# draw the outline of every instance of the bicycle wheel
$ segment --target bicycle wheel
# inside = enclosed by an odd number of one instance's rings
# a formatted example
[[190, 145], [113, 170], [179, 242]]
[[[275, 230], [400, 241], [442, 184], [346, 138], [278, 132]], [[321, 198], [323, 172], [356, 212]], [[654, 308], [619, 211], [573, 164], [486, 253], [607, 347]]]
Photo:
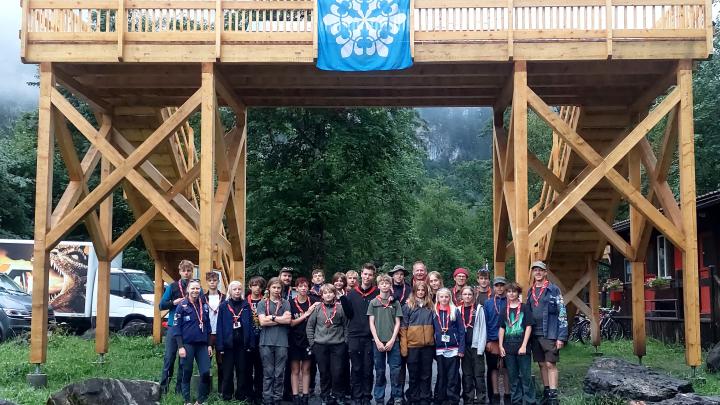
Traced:
[[587, 322], [583, 319], [576, 319], [575, 323], [574, 324], [569, 337], [571, 341], [583, 343], [582, 339], [583, 329], [583, 325]]
[[624, 331], [621, 324], [610, 317], [605, 325], [604, 334], [608, 340], [618, 340], [624, 338]]
[[592, 322], [588, 321], [584, 323], [581, 338], [581, 342], [584, 343], [582, 344], [591, 342], [591, 323]]

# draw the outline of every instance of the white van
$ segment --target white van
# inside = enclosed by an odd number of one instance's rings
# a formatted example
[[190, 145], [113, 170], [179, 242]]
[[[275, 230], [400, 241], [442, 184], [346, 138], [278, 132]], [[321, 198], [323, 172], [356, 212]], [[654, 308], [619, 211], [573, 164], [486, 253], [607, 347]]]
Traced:
[[[138, 322], [152, 323], [154, 314], [154, 283], [146, 273], [140, 270], [117, 268], [112, 268], [110, 278], [109, 321], [111, 330], [120, 330], [129, 323], [134, 321]], [[92, 316], [94, 322], [97, 314], [97, 295], [93, 293]], [[94, 291], [97, 291], [97, 277], [95, 281]]]

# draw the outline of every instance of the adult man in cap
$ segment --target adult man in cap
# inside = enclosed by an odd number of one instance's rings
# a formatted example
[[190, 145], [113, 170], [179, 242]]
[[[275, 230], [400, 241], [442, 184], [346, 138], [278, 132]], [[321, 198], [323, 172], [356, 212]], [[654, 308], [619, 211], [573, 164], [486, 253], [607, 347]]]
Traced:
[[[507, 281], [503, 276], [496, 276], [493, 282], [493, 293], [491, 297], [487, 299], [483, 308], [485, 317], [487, 332], [486, 355], [488, 383], [488, 392], [490, 395], [491, 403], [500, 403], [500, 391], [498, 381], [499, 373], [503, 372], [504, 393], [509, 394], [508, 374], [502, 366], [500, 354], [499, 337], [499, 332], [500, 324], [504, 318], [506, 310], [506, 305], [505, 288]], [[506, 402], [509, 403], [509, 396]]]
[[278, 276], [282, 284], [281, 297], [289, 301], [294, 298], [293, 293], [292, 286], [293, 272], [293, 268], [285, 266], [280, 269]]
[[476, 289], [476, 302], [484, 306], [487, 299], [488, 299], [492, 296], [493, 290], [490, 284], [490, 275], [487, 265], [477, 270], [477, 275], [478, 285]]
[[533, 284], [528, 293], [527, 303], [532, 311], [535, 326], [531, 340], [531, 345], [534, 359], [540, 367], [544, 388], [543, 402], [549, 405], [557, 405], [559, 402], [557, 393], [558, 377], [557, 363], [559, 359], [559, 351], [563, 346], [568, 337], [566, 309], [564, 303], [562, 294], [559, 288], [547, 280], [547, 265], [541, 261], [535, 261], [531, 266]]
[[461, 267], [454, 270], [453, 277], [455, 284], [452, 290], [452, 297], [453, 301], [456, 306], [462, 305], [462, 290], [467, 284], [469, 273], [467, 269]]

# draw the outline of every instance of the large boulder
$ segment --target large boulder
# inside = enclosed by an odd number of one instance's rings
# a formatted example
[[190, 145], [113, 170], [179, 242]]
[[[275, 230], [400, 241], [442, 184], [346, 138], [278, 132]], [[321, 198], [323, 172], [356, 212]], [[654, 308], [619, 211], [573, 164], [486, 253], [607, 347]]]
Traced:
[[720, 341], [709, 351], [706, 360], [706, 364], [707, 370], [711, 372], [715, 372], [720, 371]]
[[658, 402], [675, 397], [679, 393], [685, 393], [692, 392], [692, 386], [690, 382], [662, 374], [641, 365], [631, 363], [624, 360], [613, 358], [598, 358], [591, 365], [584, 380], [584, 391], [589, 394], [612, 395], [626, 399]]
[[118, 335], [123, 336], [134, 336], [132, 337], [140, 336], [144, 337], [148, 336], [152, 336], [153, 331], [152, 328], [152, 324], [144, 322], [139, 321], [137, 322], [132, 322], [128, 324], [122, 329], [117, 332]]
[[675, 397], [658, 402], [651, 403], [654, 405], [720, 405], [720, 397], [714, 396], [710, 397], [702, 396], [690, 393], [679, 393]]
[[146, 405], [159, 404], [161, 395], [159, 383], [148, 381], [94, 378], [68, 385], [61, 390], [51, 395], [46, 405]]

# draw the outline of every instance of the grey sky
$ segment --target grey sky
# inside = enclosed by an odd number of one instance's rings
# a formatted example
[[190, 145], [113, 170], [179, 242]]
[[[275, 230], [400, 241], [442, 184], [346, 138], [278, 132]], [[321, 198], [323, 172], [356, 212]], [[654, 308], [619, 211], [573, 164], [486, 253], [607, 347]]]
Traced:
[[31, 107], [36, 104], [38, 93], [37, 87], [27, 86], [26, 82], [35, 80], [36, 65], [23, 65], [20, 60], [20, 43], [18, 38], [21, 16], [21, 10], [18, 0], [1, 0], [0, 11], [0, 102], [12, 101], [18, 107]]

